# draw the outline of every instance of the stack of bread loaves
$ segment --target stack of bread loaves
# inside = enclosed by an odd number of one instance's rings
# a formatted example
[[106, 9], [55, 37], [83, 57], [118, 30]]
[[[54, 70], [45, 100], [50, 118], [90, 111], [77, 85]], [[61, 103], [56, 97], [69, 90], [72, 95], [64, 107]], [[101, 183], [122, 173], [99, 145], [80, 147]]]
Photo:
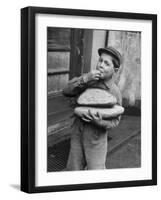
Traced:
[[94, 88], [90, 88], [80, 95], [77, 101], [77, 102], [79, 106], [75, 108], [74, 113], [80, 117], [84, 116], [82, 115], [89, 112], [89, 109], [91, 113], [95, 115], [99, 112], [102, 117], [102, 119], [108, 119], [106, 118], [116, 117], [120, 115], [124, 112], [124, 108], [121, 106], [116, 104], [117, 102], [116, 98], [110, 93], [107, 91], [102, 89]]

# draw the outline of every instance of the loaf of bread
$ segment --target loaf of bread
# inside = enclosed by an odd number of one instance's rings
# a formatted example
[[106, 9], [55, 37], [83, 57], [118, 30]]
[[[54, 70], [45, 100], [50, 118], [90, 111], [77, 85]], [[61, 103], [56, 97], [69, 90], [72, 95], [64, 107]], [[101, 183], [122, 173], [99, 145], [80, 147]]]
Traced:
[[82, 117], [83, 115], [83, 114], [87, 113], [85, 114], [89, 113], [89, 109], [91, 113], [95, 115], [99, 112], [103, 119], [105, 119], [113, 117], [117, 117], [119, 115], [123, 114], [124, 110], [124, 108], [123, 107], [118, 105], [114, 105], [113, 107], [107, 108], [102, 108], [90, 107], [84, 106], [76, 107], [74, 111], [74, 112], [77, 116]]
[[77, 103], [80, 105], [85, 106], [89, 106], [104, 107], [108, 107], [108, 106], [110, 107], [116, 104], [117, 102], [116, 98], [112, 94], [107, 91], [103, 89], [94, 88], [90, 88], [86, 90], [85, 91], [85, 92], [81, 94], [77, 100]]

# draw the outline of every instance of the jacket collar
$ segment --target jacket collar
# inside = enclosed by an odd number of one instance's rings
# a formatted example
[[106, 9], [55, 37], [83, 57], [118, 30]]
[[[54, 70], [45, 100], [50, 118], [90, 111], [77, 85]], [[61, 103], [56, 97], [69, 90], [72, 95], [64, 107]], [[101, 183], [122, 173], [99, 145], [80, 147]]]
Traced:
[[107, 89], [109, 90], [112, 86], [114, 82], [113, 80], [109, 81], [110, 82], [105, 82], [101, 80], [102, 81], [99, 81], [90, 85], [90, 87], [94, 88]]
[[102, 82], [105, 86], [106, 88], [110, 89], [114, 83], [114, 82], [115, 81], [111, 80], [107, 82], [102, 81]]

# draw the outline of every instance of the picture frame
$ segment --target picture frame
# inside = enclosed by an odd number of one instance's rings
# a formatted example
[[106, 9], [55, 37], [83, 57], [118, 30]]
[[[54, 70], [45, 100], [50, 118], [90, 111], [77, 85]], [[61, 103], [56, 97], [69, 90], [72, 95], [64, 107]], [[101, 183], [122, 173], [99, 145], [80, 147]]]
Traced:
[[[131, 13], [104, 11], [68, 9], [40, 7], [27, 7], [21, 9], [21, 190], [28, 193], [49, 192], [53, 192], [75, 190], [99, 189], [123, 187], [140, 186], [157, 185], [157, 15], [153, 14]], [[147, 160], [149, 160], [147, 176], [139, 176], [135, 179], [125, 178], [112, 180], [101, 179], [99, 176], [103, 177], [105, 173], [104, 171], [94, 172], [87, 172], [89, 176], [88, 180], [81, 179], [85, 172], [71, 172], [73, 175], [62, 172], [57, 175], [53, 173], [52, 180], [48, 181], [52, 176], [45, 170], [46, 179], [44, 175], [39, 184], [36, 183], [37, 177], [41, 175], [40, 165], [37, 165], [37, 162], [44, 163], [38, 158], [39, 150], [41, 150], [35, 146], [43, 145], [43, 141], [37, 141], [37, 135], [41, 129], [40, 122], [37, 126], [37, 117], [42, 123], [46, 123], [47, 117], [44, 111], [39, 111], [38, 102], [39, 100], [45, 98], [39, 103], [45, 107], [47, 103], [46, 96], [47, 85], [41, 85], [41, 92], [38, 93], [38, 89], [42, 76], [46, 77], [46, 74], [42, 75], [43, 70], [39, 73], [42, 66], [46, 69], [46, 66], [39, 64], [39, 56], [45, 57], [43, 61], [47, 63], [47, 56], [38, 51], [41, 47], [41, 40], [44, 45], [46, 42], [46, 35], [37, 36], [41, 31], [42, 26], [50, 27], [53, 22], [53, 27], [66, 27], [62, 24], [59, 23], [66, 19], [68, 22], [66, 26], [73, 28], [72, 19], [73, 19], [76, 29], [86, 25], [83, 20], [87, 19], [91, 20], [91, 27], [96, 28], [95, 24], [99, 30], [101, 26], [97, 25], [102, 23], [105, 30], [106, 28], [105, 22], [107, 19], [110, 25], [110, 19], [114, 25], [111, 29], [122, 30], [121, 24], [128, 23], [124, 26], [125, 30], [135, 31], [130, 24], [134, 21], [139, 27], [145, 24], [145, 29], [143, 30], [138, 28], [138, 31], [142, 30], [142, 39], [149, 44], [149, 49], [145, 49], [144, 42], [142, 47], [143, 57], [149, 59], [145, 78], [142, 76], [142, 91], [144, 91], [143, 96], [147, 92], [144, 99], [148, 99], [144, 103], [141, 111], [142, 115], [142, 132], [148, 131], [148, 142], [142, 145], [146, 149], [148, 144], [150, 144], [150, 151]], [[146, 75], [151, 80], [149, 84], [150, 90], [143, 87], [147, 84]], [[150, 115], [148, 119], [145, 119], [146, 115], [143, 110], [150, 110]], [[97, 174], [98, 178], [95, 182], [91, 181], [94, 173]], [[46, 139], [47, 132], [42, 128], [42, 133]], [[147, 121], [150, 125], [150, 129], [146, 130]], [[56, 17], [50, 21], [50, 16], [52, 19], [52, 15]], [[57, 21], [57, 16], [61, 20], [54, 24]], [[76, 181], [70, 182], [69, 179], [72, 179]], [[147, 154], [143, 150], [142, 155]], [[42, 156], [46, 156], [44, 152]], [[36, 97], [40, 94], [39, 98]], [[135, 176], [135, 171], [133, 175]]]

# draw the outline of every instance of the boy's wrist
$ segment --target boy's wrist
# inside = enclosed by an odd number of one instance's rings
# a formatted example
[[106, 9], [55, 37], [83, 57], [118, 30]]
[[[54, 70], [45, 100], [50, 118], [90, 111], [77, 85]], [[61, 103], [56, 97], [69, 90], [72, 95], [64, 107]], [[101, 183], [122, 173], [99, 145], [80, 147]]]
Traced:
[[81, 76], [79, 82], [79, 86], [81, 87], [87, 84], [88, 81], [87, 74], [85, 74]]
[[84, 83], [85, 83], [85, 84], [89, 82], [89, 73], [91, 72], [84, 74], [82, 78]]

